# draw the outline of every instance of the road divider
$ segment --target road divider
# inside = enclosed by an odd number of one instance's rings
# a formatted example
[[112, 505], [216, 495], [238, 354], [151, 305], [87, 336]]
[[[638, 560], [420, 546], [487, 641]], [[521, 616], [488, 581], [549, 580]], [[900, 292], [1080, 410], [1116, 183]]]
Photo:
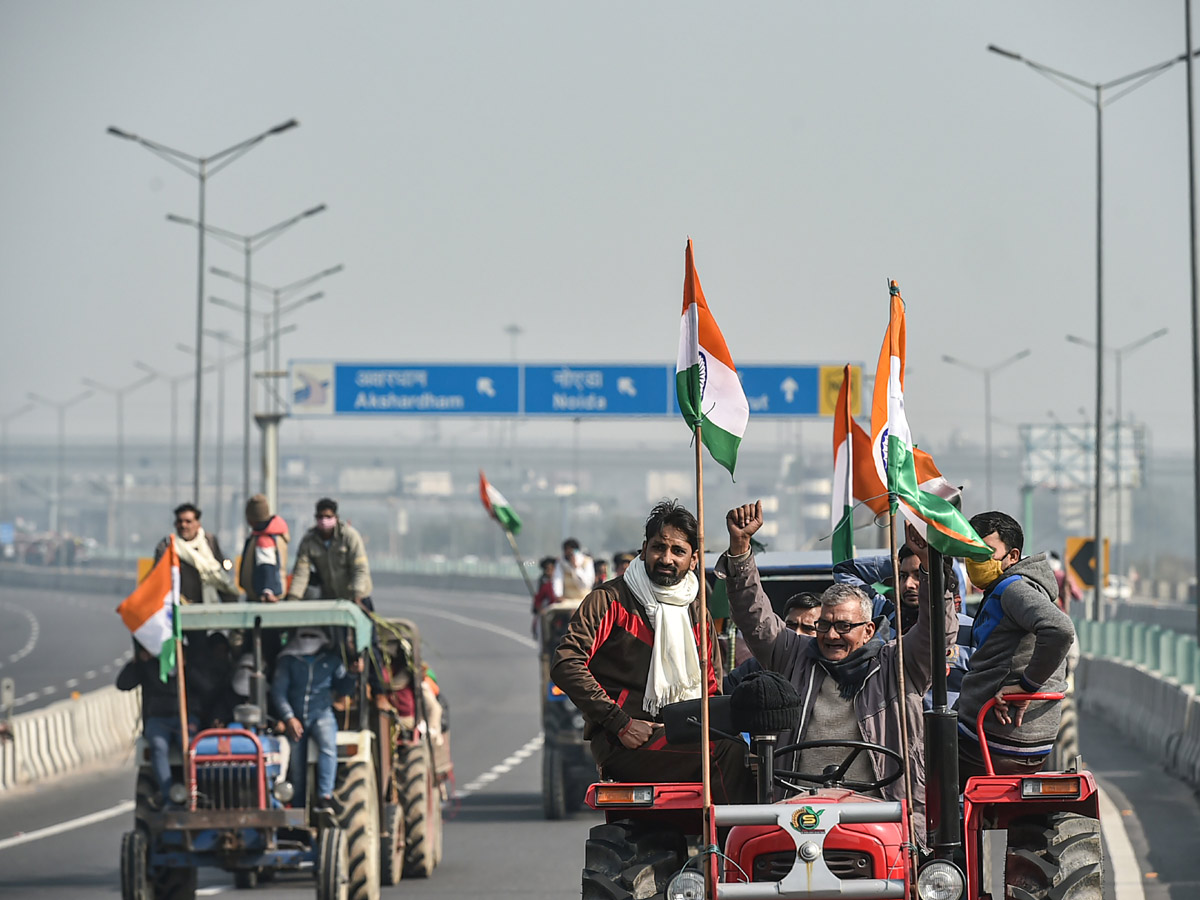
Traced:
[[46, 779], [131, 750], [140, 730], [141, 714], [140, 691], [122, 692], [113, 687], [107, 687], [71, 699], [60, 701], [36, 711], [13, 717], [11, 739], [0, 741], [0, 792], [22, 785]]

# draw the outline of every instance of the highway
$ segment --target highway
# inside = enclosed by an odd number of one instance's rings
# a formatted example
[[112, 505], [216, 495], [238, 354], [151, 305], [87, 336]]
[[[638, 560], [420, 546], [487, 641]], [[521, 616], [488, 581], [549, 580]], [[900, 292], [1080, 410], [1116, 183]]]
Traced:
[[[563, 823], [545, 822], [541, 811], [538, 679], [534, 645], [529, 636], [527, 602], [516, 596], [392, 588], [375, 594], [381, 614], [415, 619], [424, 636], [426, 660], [435, 668], [449, 705], [458, 796], [445, 827], [445, 859], [431, 880], [407, 880], [383, 891], [383, 897], [498, 898], [560, 898], [578, 895], [583, 842], [599, 815], [586, 811]], [[133, 768], [127, 759], [0, 797], [0, 895], [6, 899], [79, 900], [119, 896], [118, 850], [121, 833], [132, 825]], [[1108, 900], [1180, 900], [1200, 896], [1200, 858], [1193, 846], [1200, 829], [1200, 806], [1189, 790], [1144, 760], [1138, 751], [1102, 723], [1084, 719], [1081, 735], [1085, 757], [1112, 801], [1116, 814], [1105, 822]], [[130, 645], [109, 597], [7, 589], [0, 592], [0, 673], [18, 679], [18, 697], [38, 694], [21, 711], [57, 698], [40, 692], [46, 686], [68, 691], [67, 682], [95, 671], [95, 678], [81, 682], [80, 690], [112, 681], [112, 668]], [[313, 897], [311, 877], [297, 873], [258, 888], [273, 900]], [[201, 873], [201, 897], [234, 892], [231, 877], [219, 872]]]

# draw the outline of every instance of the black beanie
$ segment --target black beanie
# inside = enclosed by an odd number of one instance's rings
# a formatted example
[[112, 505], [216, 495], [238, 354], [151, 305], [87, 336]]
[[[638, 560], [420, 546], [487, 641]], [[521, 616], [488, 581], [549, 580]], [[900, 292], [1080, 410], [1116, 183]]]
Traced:
[[756, 735], [774, 734], [796, 726], [802, 702], [794, 686], [787, 679], [775, 672], [762, 670], [751, 673], [735, 687], [730, 698], [730, 710], [734, 729]]

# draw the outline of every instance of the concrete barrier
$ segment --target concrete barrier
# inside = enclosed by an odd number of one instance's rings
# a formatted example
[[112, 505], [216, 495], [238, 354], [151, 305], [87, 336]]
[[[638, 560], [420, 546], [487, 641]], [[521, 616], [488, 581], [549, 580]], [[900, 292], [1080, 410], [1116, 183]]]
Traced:
[[91, 762], [111, 757], [131, 750], [140, 730], [141, 708], [139, 691], [122, 692], [113, 687], [107, 687], [78, 697], [58, 702], [43, 709], [16, 716], [12, 721], [12, 740], [0, 742], [0, 791], [52, 777], [78, 768]]

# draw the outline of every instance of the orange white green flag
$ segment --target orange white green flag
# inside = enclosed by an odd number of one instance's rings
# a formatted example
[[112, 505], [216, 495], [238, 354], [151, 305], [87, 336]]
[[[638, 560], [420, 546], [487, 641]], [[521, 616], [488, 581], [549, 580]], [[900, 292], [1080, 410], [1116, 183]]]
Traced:
[[890, 317], [879, 360], [873, 394], [871, 452], [878, 477], [894, 500], [891, 505], [892, 512], [899, 510], [927, 541], [944, 555], [985, 560], [991, 557], [992, 551], [981, 539], [961, 512], [947, 500], [932, 491], [924, 490], [919, 482], [914, 449], [904, 407], [904, 381], [906, 346], [905, 308], [896, 281], [890, 283]]
[[715, 460], [733, 475], [739, 446], [749, 418], [749, 406], [726, 343], [707, 305], [694, 263], [692, 240], [688, 238], [685, 256], [685, 277], [676, 378], [677, 403], [690, 429], [701, 426], [701, 439]]
[[482, 503], [487, 512], [498, 522], [505, 531], [515, 534], [519, 533], [522, 526], [522, 521], [510, 503], [487, 479], [484, 472], [480, 469], [480, 495]]
[[141, 583], [117, 608], [118, 613], [139, 644], [160, 660], [160, 677], [165, 682], [175, 666], [176, 647], [180, 639], [177, 611], [180, 600], [179, 559], [175, 544], [175, 536], [171, 535], [167, 549]]

